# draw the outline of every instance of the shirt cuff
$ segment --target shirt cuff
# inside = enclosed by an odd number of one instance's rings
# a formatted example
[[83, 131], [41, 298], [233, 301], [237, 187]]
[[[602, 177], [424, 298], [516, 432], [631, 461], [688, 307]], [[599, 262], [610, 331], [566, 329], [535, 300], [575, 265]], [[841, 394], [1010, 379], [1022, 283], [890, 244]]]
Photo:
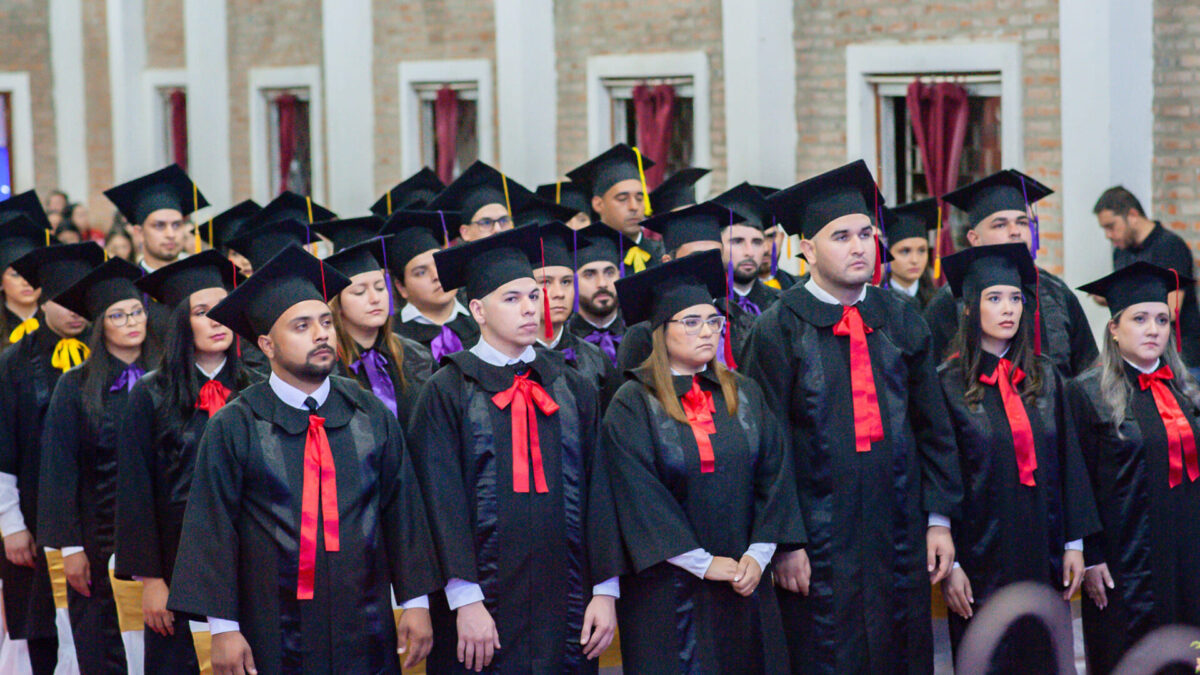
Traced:
[[1083, 551], [1083, 539], [1077, 539], [1066, 543], [1064, 547], [1064, 551]]
[[401, 605], [402, 609], [406, 610], [414, 608], [420, 608], [429, 609], [429, 601], [427, 595], [423, 595], [409, 600]]
[[12, 474], [0, 472], [0, 534], [7, 536], [23, 531], [27, 529], [23, 516], [20, 510], [19, 491], [17, 485], [17, 477]]
[[700, 579], [704, 579], [706, 573], [714, 558], [711, 554], [701, 548], [697, 548], [669, 559], [666, 561], [689, 572]]
[[450, 611], [454, 611], [463, 606], [484, 600], [484, 595], [479, 584], [452, 577], [445, 586], [445, 592]]
[[931, 512], [928, 516], [928, 527], [934, 527], [936, 526], [950, 528], [951, 526], [951, 522], [949, 518], [941, 514]]
[[593, 586], [593, 596], [603, 595], [615, 598], [620, 598], [619, 577], [613, 577]]
[[77, 553], [84, 553], [84, 547], [80, 546], [65, 546], [61, 548], [61, 554], [64, 558]]
[[769, 564], [775, 552], [777, 545], [773, 543], [752, 543], [744, 554], [751, 557], [759, 564], [760, 572], [766, 570], [767, 565]]
[[235, 621], [218, 618], [209, 616], [208, 621], [210, 634], [215, 637], [218, 634], [230, 632], [240, 632], [240, 627], [239, 622]]

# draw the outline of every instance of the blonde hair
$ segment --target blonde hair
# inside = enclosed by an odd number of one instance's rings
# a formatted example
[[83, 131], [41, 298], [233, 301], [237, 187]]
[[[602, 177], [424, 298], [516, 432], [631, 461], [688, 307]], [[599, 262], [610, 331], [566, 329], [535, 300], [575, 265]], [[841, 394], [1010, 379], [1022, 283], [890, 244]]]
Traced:
[[[640, 366], [650, 369], [651, 381], [650, 389], [670, 417], [682, 423], [688, 423], [687, 417], [675, 393], [665, 335], [666, 323], [652, 331], [652, 352]], [[714, 357], [707, 365], [716, 373], [726, 405], [729, 416], [736, 416], [738, 407], [738, 388], [736, 376], [726, 368]]]
[[[1125, 374], [1124, 358], [1117, 343], [1111, 336], [1110, 330], [1119, 323], [1124, 311], [1113, 316], [1106, 325], [1106, 336], [1098, 363], [1100, 370], [1100, 387], [1103, 400], [1108, 409], [1109, 418], [1120, 437], [1119, 427], [1126, 415], [1127, 404], [1134, 391]], [[1167, 385], [1173, 387], [1196, 407], [1200, 409], [1200, 387], [1182, 360], [1177, 349], [1174, 329], [1169, 331], [1167, 346], [1160, 358], [1171, 370], [1175, 380]]]
[[[340, 306], [340, 294], [330, 300], [329, 304], [332, 312], [337, 341], [337, 352], [340, 359], [348, 366], [360, 358], [362, 350], [344, 326]], [[386, 335], [385, 348], [395, 367], [398, 379], [400, 391], [396, 392], [398, 394], [407, 389], [407, 383], [403, 370], [404, 348], [399, 337], [392, 330], [393, 317], [389, 315], [382, 326], [378, 330]]]

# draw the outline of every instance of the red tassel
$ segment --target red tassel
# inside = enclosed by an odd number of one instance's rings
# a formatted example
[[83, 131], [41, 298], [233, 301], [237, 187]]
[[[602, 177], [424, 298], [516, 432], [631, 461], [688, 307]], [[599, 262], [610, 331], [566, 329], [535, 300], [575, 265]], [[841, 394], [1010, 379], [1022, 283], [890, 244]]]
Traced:
[[1035, 356], [1042, 356], [1040, 308], [1040, 271], [1035, 266], [1035, 296], [1034, 339], [1034, 348]]
[[737, 366], [732, 351], [732, 322], [727, 318], [725, 325], [724, 348], [725, 365], [730, 370], [736, 370]]
[[546, 282], [544, 250], [544, 240], [539, 240], [543, 273], [543, 286], [544, 336], [547, 341], [552, 340], [554, 335], [554, 331], [552, 321], [550, 314], [550, 306], [548, 296], [548, 285]]
[[1174, 323], [1177, 352], [1182, 353], [1181, 320], [1181, 303], [1182, 297], [1177, 293], [1180, 289], [1180, 282], [1177, 270], [1171, 269], [1175, 276], [1177, 298], [1181, 301], [1176, 303], [1175, 312], [1175, 319]]
[[877, 232], [874, 236], [874, 243], [876, 256], [875, 257], [874, 267], [871, 284], [877, 286], [882, 282], [882, 265], [881, 261], [882, 255], [880, 240]]

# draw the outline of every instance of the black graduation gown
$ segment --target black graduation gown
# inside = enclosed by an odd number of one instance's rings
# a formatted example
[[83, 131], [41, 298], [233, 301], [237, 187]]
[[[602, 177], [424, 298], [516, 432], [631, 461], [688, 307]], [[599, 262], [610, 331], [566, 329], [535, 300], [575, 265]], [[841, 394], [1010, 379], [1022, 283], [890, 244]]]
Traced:
[[[607, 327], [603, 329], [598, 328], [578, 314], [574, 314], [567, 322], [568, 331], [587, 342], [588, 336], [595, 333], [606, 332], [611, 334], [619, 345], [627, 331], [627, 327], [622, 316], [618, 313], [616, 319]], [[611, 358], [613, 365], [617, 367], [617, 357], [615, 353]]]
[[[646, 251], [651, 256], [645, 265], [647, 269], [662, 264], [662, 259], [666, 252], [664, 243], [660, 240], [652, 239], [643, 232], [643, 236], [637, 246]], [[625, 265], [627, 275], [635, 273], [632, 265]], [[629, 248], [624, 248], [624, 255], [628, 255]]]
[[[406, 386], [402, 387], [398, 372], [394, 367], [381, 338], [375, 345], [388, 360], [388, 373], [396, 395], [397, 417], [402, 426], [406, 424], [420, 389], [432, 374], [435, 365], [429, 348], [409, 338], [398, 336], [403, 346], [403, 362], [402, 367]], [[371, 386], [366, 370], [361, 368], [357, 373], [339, 360], [336, 374], [356, 380], [365, 391], [372, 392]]]
[[[491, 397], [511, 387], [517, 368], [490, 366], [467, 350], [448, 356], [422, 391], [408, 429], [416, 473], [425, 491], [436, 548], [444, 576], [480, 584], [486, 607], [496, 623], [502, 646], [486, 673], [596, 673], [597, 660], [587, 661], [579, 643], [583, 615], [595, 584], [619, 574], [623, 568], [607, 484], [593, 475], [599, 431], [598, 396], [593, 386], [565, 364], [558, 352], [540, 351], [529, 372], [560, 407], [553, 415], [535, 414], [548, 494], [532, 490], [526, 494], [513, 491], [512, 410], [498, 408]], [[426, 667], [430, 673], [467, 673], [455, 656], [457, 633], [454, 612], [450, 611], [443, 591], [430, 596], [435, 642]]]
[[[3, 314], [3, 322], [0, 326], [4, 329], [0, 334], [0, 354], [6, 351], [15, 344], [9, 341], [12, 333], [21, 324], [23, 320], [9, 309], [7, 305], [3, 302], [3, 296], [0, 294], [0, 310]], [[45, 322], [40, 309], [35, 314], [33, 318], [37, 319], [40, 325], [44, 326]], [[4, 271], [0, 269], [0, 274]]]
[[805, 523], [812, 574], [809, 596], [778, 590], [794, 673], [932, 673], [932, 641], [925, 537], [929, 512], [955, 517], [962, 491], [953, 435], [936, 371], [928, 329], [913, 310], [887, 291], [870, 286], [858, 306], [865, 325], [874, 330], [867, 337], [884, 436], [868, 453], [855, 452], [848, 338], [833, 335], [832, 327], [842, 318], [842, 306], [821, 302], [802, 285], [782, 293], [780, 301], [761, 315], [750, 333], [742, 370], [761, 384], [770, 408], [785, 419], [794, 453], [799, 502]]
[[[601, 412], [604, 409], [621, 383], [618, 372], [605, 353], [597, 346], [587, 342], [566, 329], [562, 329], [558, 343], [552, 349], [562, 354], [567, 365], [573, 368], [595, 386], [600, 395]], [[539, 342], [533, 346], [538, 350], [550, 349]]]
[[[1200, 481], [1189, 483], [1185, 472], [1183, 484], [1168, 488], [1168, 448], [1165, 429], [1154, 402], [1152, 391], [1139, 388], [1136, 370], [1126, 365], [1126, 377], [1134, 390], [1118, 430], [1113, 427], [1101, 388], [1100, 368], [1091, 368], [1068, 386], [1068, 402], [1076, 413], [1081, 449], [1095, 495], [1103, 531], [1086, 538], [1084, 548], [1086, 565], [1107, 564], [1115, 586], [1107, 591], [1108, 606], [1100, 611], [1087, 596], [1082, 600], [1083, 624], [1089, 672], [1104, 675], [1113, 669], [1125, 651], [1155, 627], [1177, 623], [1200, 626], [1200, 494]], [[1196, 438], [1200, 439], [1197, 408], [1169, 382], [1181, 411], [1187, 416]]]
[[39, 330], [23, 338], [0, 356], [0, 471], [16, 476], [20, 501], [19, 506], [27, 528], [40, 548], [34, 568], [12, 565], [5, 556], [0, 562], [7, 633], [14, 639], [56, 638], [55, 607], [45, 556], [42, 552], [37, 526], [41, 440], [44, 416], [61, 371], [50, 364], [53, 350], [60, 338], [44, 325]]
[[[713, 394], [715, 434], [710, 435], [716, 470], [701, 474], [698, 446], [690, 426], [670, 418], [650, 389], [651, 374], [640, 368], [619, 390], [603, 420], [603, 438], [623, 545], [635, 569], [621, 579], [622, 595], [618, 603], [623, 668], [632, 673], [788, 673], [788, 657], [779, 610], [768, 569], [755, 593], [747, 598], [736, 593], [729, 583], [705, 581], [668, 562], [670, 558], [701, 547], [711, 554], [740, 560], [751, 543], [774, 543], [794, 548], [805, 543], [791, 463], [782, 431], [755, 382], [739, 377], [737, 419], [729, 416], [718, 379], [710, 370], [696, 376], [701, 388]], [[674, 377], [675, 393], [681, 397], [691, 388], [692, 377]]]
[[[418, 321], [401, 321], [398, 312], [393, 319], [393, 329], [398, 335], [415, 341], [426, 347], [430, 347], [432, 342], [441, 332], [442, 326]], [[479, 340], [479, 328], [474, 319], [465, 314], [458, 313], [446, 324], [461, 341], [464, 350], [469, 349]]]
[[[1099, 531], [1099, 523], [1070, 408], [1066, 404], [1063, 378], [1048, 360], [1040, 359], [1044, 389], [1035, 402], [1024, 405], [1033, 434], [1037, 468], [1034, 474], [1035, 486], [1024, 486], [1020, 482], [1011, 429], [999, 387], [984, 385], [982, 402], [975, 406], [966, 405], [962, 359], [952, 358], [938, 369], [955, 433], [964, 490], [961, 515], [951, 524], [957, 559], [970, 581], [977, 610], [985, 606], [992, 594], [1011, 583], [1034, 580], [1061, 592], [1062, 562], [1065, 544]], [[956, 651], [968, 622], [952, 612], [949, 616], [951, 639]], [[1019, 659], [1003, 672], [1037, 672], [1046, 667], [1053, 669], [1053, 660], [1035, 665]], [[1000, 359], [986, 352], [981, 354], [981, 372], [991, 375]], [[1032, 656], [1028, 644], [1009, 655]]]
[[[1074, 377], [1093, 365], [1099, 356], [1092, 331], [1078, 299], [1070, 288], [1061, 279], [1039, 267], [1040, 282], [1039, 289], [1042, 351], [1066, 378]], [[934, 352], [939, 362], [950, 355], [953, 340], [958, 331], [962, 305], [954, 299], [948, 286], [943, 286], [932, 298], [923, 313], [933, 337]]]
[[283, 404], [266, 382], [250, 386], [211, 419], [200, 444], [168, 605], [174, 612], [236, 620], [252, 651], [260, 673], [399, 673], [390, 589], [402, 600], [425, 594], [440, 585], [422, 505], [398, 423], [377, 399], [353, 381], [333, 375], [329, 396], [317, 412], [323, 418], [336, 469], [340, 541], [340, 552], [326, 553], [319, 516], [313, 600], [297, 600], [300, 523], [308, 413]]

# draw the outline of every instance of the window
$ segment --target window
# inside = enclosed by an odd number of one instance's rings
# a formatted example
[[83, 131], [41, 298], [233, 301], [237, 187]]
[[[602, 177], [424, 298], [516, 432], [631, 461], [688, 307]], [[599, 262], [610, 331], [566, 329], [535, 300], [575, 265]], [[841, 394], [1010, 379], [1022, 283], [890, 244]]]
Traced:
[[262, 89], [262, 95], [266, 101], [268, 162], [271, 194], [276, 196], [286, 190], [302, 195], [310, 195], [312, 191], [312, 163], [310, 115], [311, 94], [307, 87]]
[[694, 150], [694, 86], [692, 76], [682, 77], [643, 79], [606, 78], [602, 81], [608, 91], [611, 102], [611, 135], [613, 143], [626, 143], [632, 146], [640, 144], [636, 106], [634, 100], [634, 89], [641, 84], [649, 87], [668, 86], [674, 89], [674, 101], [668, 131], [667, 152], [665, 157], [651, 157], [657, 162], [665, 162], [664, 178], [681, 169], [693, 166]]
[[175, 163], [186, 170], [188, 166], [188, 147], [187, 102], [186, 90], [182, 87], [158, 87], [156, 91], [161, 120], [159, 142], [159, 154], [160, 160], [157, 164]]
[[0, 92], [0, 202], [14, 195], [13, 176], [12, 137], [12, 95], [8, 92]]
[[321, 71], [319, 66], [284, 67], [254, 68], [249, 71], [248, 103], [249, 149], [251, 196], [261, 203], [269, 202], [286, 188], [322, 204], [326, 198]]
[[[493, 73], [493, 62], [488, 59], [451, 59], [453, 60], [403, 61], [397, 65], [399, 100], [399, 141], [400, 175], [409, 176], [424, 166], [435, 170], [443, 180], [456, 177], [475, 160], [495, 164], [495, 133]], [[444, 137], [439, 149], [437, 134], [439, 110], [444, 114], [456, 114], [455, 134]]]
[[[453, 160], [449, 177], [452, 181], [466, 168], [479, 158], [479, 145], [477, 136], [479, 89], [477, 81], [435, 84], [431, 83], [415, 83], [414, 87], [420, 104], [420, 156], [422, 164], [438, 171], [441, 167], [442, 153], [446, 152]], [[437, 133], [439, 112], [456, 116], [453, 144], [439, 143]], [[447, 111], [446, 106], [451, 106], [455, 112]], [[440, 94], [443, 103], [437, 102]]]

